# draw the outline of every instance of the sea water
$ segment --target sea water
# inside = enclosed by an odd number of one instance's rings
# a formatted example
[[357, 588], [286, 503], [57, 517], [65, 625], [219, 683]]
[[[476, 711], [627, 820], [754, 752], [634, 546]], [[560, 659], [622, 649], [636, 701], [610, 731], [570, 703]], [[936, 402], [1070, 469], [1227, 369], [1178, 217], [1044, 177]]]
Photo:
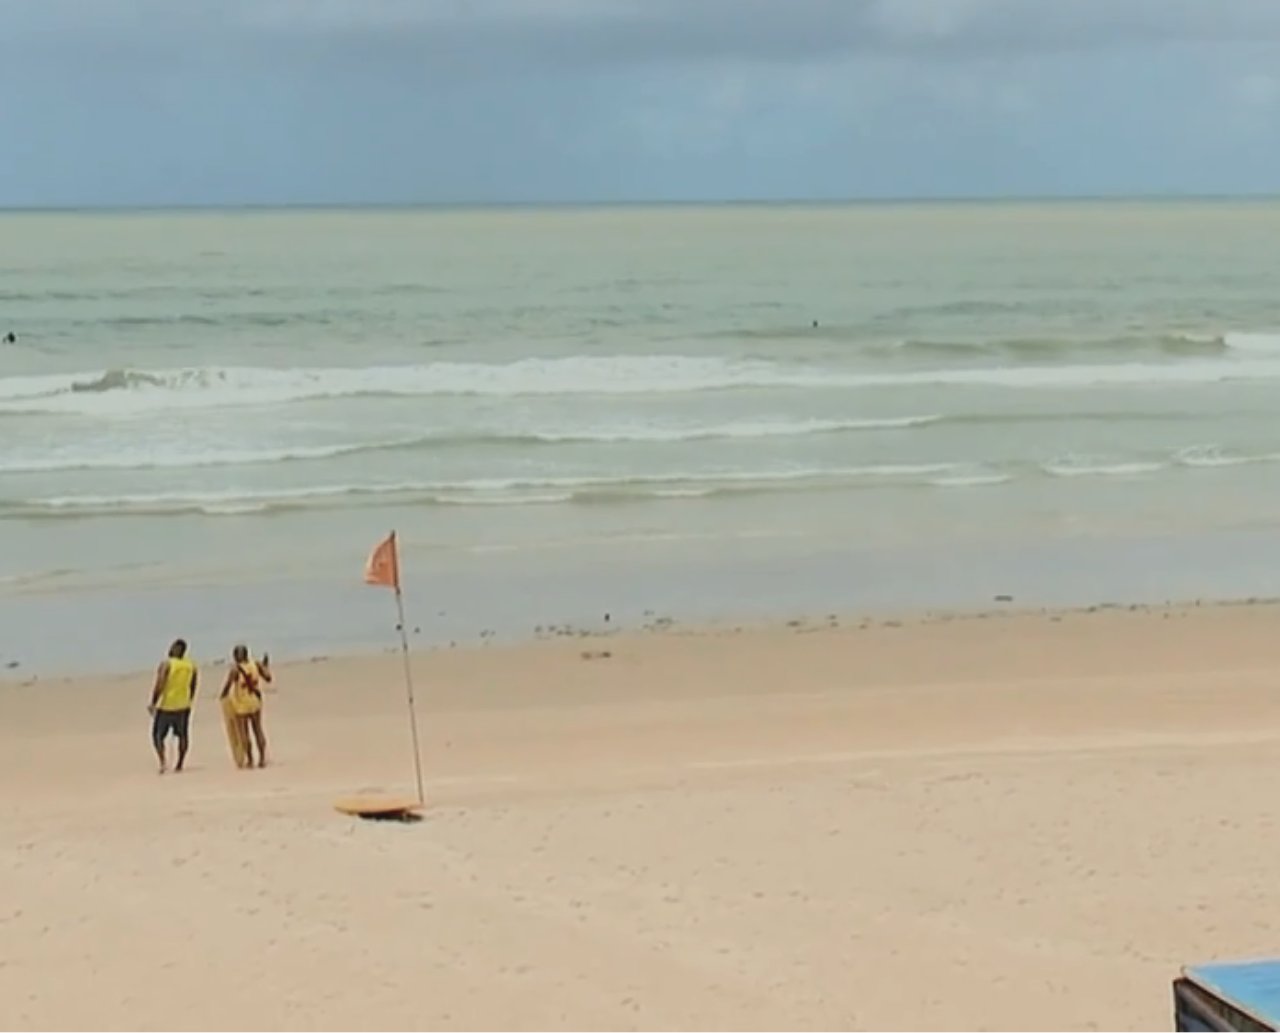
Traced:
[[1280, 202], [1076, 202], [900, 205], [49, 213], [0, 214], [0, 332], [18, 336], [0, 347], [0, 657], [43, 668], [58, 661], [63, 623], [89, 628], [78, 664], [143, 662], [173, 634], [246, 637], [304, 652], [372, 643], [387, 633], [387, 600], [359, 584], [366, 551], [393, 527], [402, 539], [412, 622], [433, 642], [573, 622], [639, 622], [666, 613], [730, 617], [797, 609], [979, 604], [1014, 583], [1029, 599], [1234, 594], [1268, 588], [1260, 567], [1280, 499]]

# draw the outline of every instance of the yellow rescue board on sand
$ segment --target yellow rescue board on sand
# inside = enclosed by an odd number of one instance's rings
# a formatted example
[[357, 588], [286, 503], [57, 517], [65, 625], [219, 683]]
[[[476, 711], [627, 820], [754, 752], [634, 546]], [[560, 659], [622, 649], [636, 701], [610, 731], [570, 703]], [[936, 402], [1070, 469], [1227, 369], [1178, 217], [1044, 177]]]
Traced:
[[413, 820], [419, 817], [422, 806], [414, 797], [374, 794], [362, 794], [340, 798], [334, 802], [335, 809], [344, 814], [370, 819]]
[[244, 768], [248, 766], [250, 761], [249, 747], [242, 725], [237, 721], [228, 696], [221, 700], [221, 709], [225, 731], [233, 760], [237, 767]]

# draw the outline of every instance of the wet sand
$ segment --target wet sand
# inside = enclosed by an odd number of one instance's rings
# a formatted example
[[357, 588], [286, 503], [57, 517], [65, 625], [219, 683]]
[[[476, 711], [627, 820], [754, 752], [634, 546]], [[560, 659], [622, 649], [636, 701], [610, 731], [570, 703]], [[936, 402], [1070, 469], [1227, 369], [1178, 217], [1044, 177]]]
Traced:
[[1280, 848], [1275, 772], [1280, 764], [1280, 605], [794, 623], [770, 627], [685, 629], [429, 652], [415, 657], [429, 801], [420, 824], [365, 823], [336, 814], [332, 799], [355, 790], [411, 790], [412, 768], [398, 656], [323, 659], [281, 667], [265, 712], [275, 763], [262, 772], [233, 769], [214, 700], [220, 670], [204, 668], [188, 772], [157, 777], [148, 741], [147, 675], [0, 684], [0, 1026], [36, 1028], [996, 1028], [1170, 1028], [1169, 983], [1182, 963], [1280, 952], [1272, 859]]

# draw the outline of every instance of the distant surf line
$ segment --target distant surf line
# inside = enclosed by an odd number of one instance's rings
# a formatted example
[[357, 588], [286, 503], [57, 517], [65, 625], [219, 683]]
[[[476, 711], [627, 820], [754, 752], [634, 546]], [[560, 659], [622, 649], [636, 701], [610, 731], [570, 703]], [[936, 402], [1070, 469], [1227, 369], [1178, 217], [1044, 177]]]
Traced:
[[324, 484], [288, 489], [132, 493], [0, 499], [0, 517], [30, 519], [132, 515], [181, 515], [243, 516], [328, 508], [418, 505], [465, 506], [519, 506], [574, 503], [587, 504], [692, 500], [752, 494], [885, 488], [984, 489], [1040, 477], [1068, 481], [1098, 478], [1139, 480], [1171, 470], [1201, 471], [1246, 464], [1280, 462], [1280, 453], [1241, 455], [1195, 446], [1160, 457], [1106, 456], [1067, 456], [1044, 462], [983, 463], [979, 462], [887, 463], [838, 468], [833, 467], [679, 472], [633, 476], [594, 475], [535, 477], [497, 477], [455, 481], [409, 481], [356, 484]]

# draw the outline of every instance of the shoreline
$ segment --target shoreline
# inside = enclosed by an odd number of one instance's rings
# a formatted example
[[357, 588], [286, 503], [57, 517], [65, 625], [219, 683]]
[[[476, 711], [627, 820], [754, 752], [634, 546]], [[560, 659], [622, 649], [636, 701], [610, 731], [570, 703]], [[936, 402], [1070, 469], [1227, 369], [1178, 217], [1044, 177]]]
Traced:
[[[1241, 610], [1280, 610], [1280, 596], [1172, 601], [1161, 603], [1100, 602], [1086, 605], [1059, 607], [1020, 607], [1015, 599], [995, 599], [996, 608], [974, 608], [807, 614], [760, 620], [724, 618], [686, 623], [658, 615], [641, 627], [577, 626], [571, 624], [540, 626], [524, 637], [500, 639], [482, 634], [476, 641], [410, 646], [411, 659], [427, 661], [436, 656], [461, 657], [573, 648], [573, 643], [613, 642], [624, 646], [640, 645], [655, 638], [714, 639], [741, 636], [807, 635], [824, 632], [851, 633], [917, 629], [934, 626], [976, 624], [989, 621], [1022, 624], [1040, 621], [1057, 624], [1069, 618], [1108, 617], [1157, 617], [1176, 620], [1197, 614]], [[0, 690], [17, 687], [73, 685], [89, 679], [113, 682], [150, 678], [154, 668], [141, 667], [126, 671], [79, 672], [26, 677], [0, 671]], [[317, 653], [272, 661], [274, 669], [284, 672], [303, 670], [317, 664], [375, 662], [402, 654], [399, 645], [391, 644], [360, 649]], [[197, 658], [200, 669], [224, 670], [228, 664], [225, 656]], [[582, 660], [611, 659], [609, 650], [583, 649]]]
[[[1079, 536], [958, 546], [945, 541], [892, 548], [795, 542], [771, 552], [743, 553], [741, 545], [700, 552], [660, 545], [648, 550], [592, 550], [573, 555], [505, 554], [414, 564], [406, 574], [406, 611], [413, 650], [529, 642], [545, 627], [637, 631], [660, 618], [684, 626], [784, 623], [798, 617], [888, 615], [995, 610], [1079, 609], [1093, 605], [1158, 606], [1270, 598], [1276, 595], [1275, 569], [1280, 568], [1280, 537], [1267, 527], [1204, 535], [1167, 534], [1125, 538]], [[303, 579], [209, 584], [180, 582], [142, 587], [122, 583], [81, 593], [0, 593], [0, 676], [16, 680], [143, 670], [173, 637], [183, 636], [199, 656], [220, 655], [240, 640], [281, 660], [379, 651], [396, 642], [394, 605], [382, 593], [359, 582], [361, 556], [351, 555], [349, 564], [327, 561]]]

